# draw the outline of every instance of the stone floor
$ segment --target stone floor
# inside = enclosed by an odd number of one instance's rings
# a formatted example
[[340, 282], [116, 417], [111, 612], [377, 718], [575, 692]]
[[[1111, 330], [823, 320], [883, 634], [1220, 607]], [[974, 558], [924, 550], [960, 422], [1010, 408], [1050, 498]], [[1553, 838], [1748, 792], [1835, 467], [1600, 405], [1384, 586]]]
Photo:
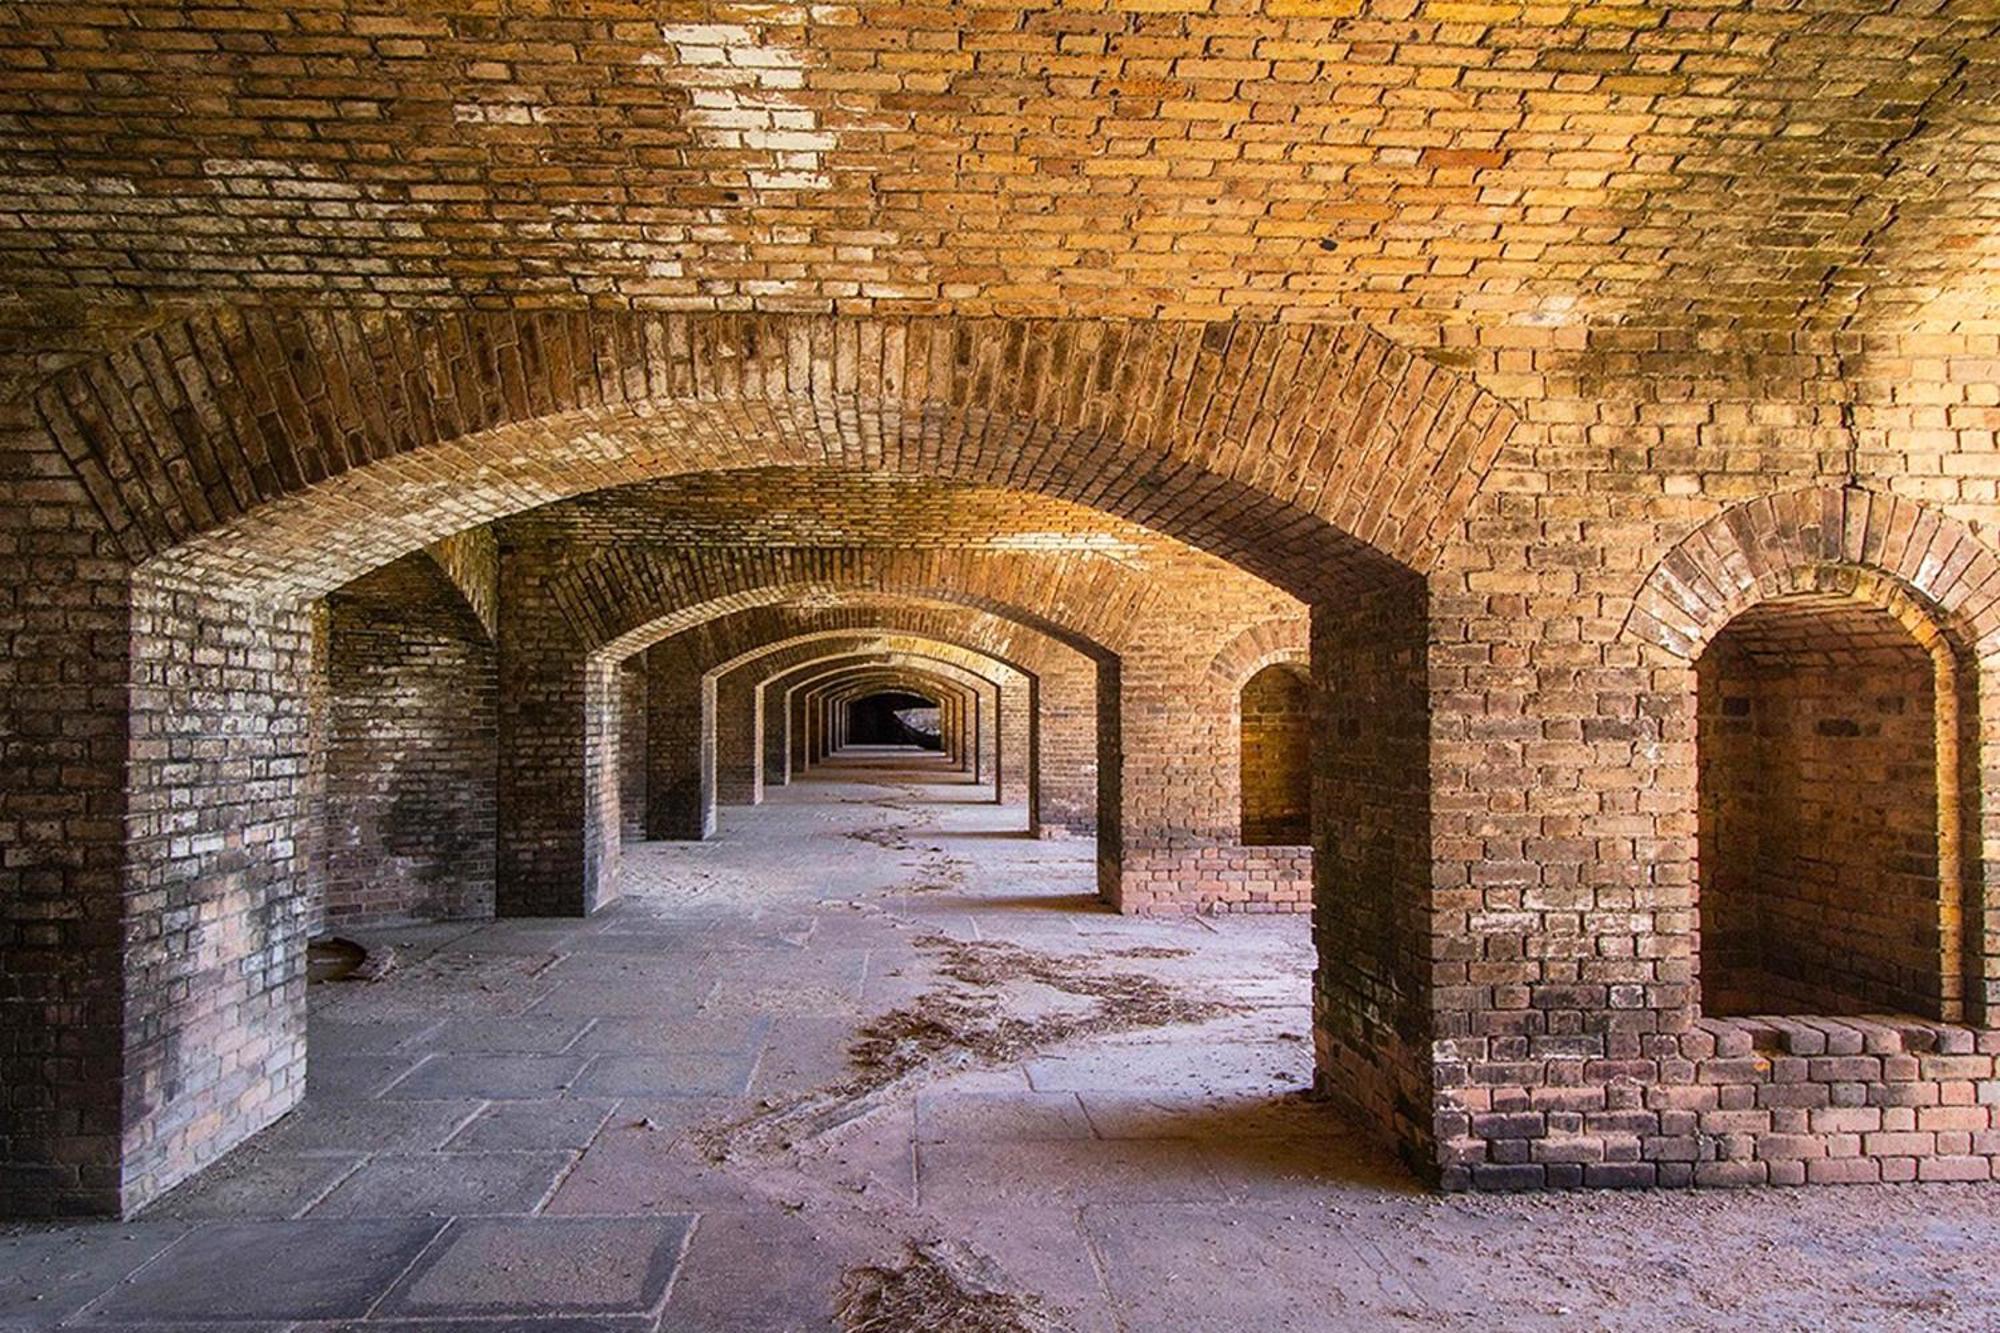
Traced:
[[[878, 754], [832, 765], [754, 809], [727, 810], [713, 842], [628, 846], [623, 900], [593, 919], [401, 928], [364, 939], [396, 964], [383, 979], [314, 986], [308, 1103], [253, 1146], [129, 1223], [0, 1231], [0, 1330], [79, 1328], [318, 1332], [379, 1327], [449, 1333], [827, 1329], [844, 1283], [895, 1280], [916, 1245], [1033, 1327], [1088, 1330], [2000, 1328], [2000, 1195], [1981, 1187], [1486, 1198], [1431, 1197], [1300, 1092], [1308, 1082], [1306, 922], [1296, 918], [1142, 921], [1108, 915], [1090, 897], [1089, 845], [1029, 841], [1020, 810], [997, 806], [926, 758]], [[882, 1014], [873, 1066], [850, 1064], [858, 1029]]]

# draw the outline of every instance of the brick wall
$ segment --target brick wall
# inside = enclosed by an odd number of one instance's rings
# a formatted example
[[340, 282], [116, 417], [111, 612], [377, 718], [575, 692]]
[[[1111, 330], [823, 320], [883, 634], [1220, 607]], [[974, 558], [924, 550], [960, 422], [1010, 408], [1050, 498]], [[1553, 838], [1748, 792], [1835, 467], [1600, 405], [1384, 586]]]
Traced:
[[496, 667], [493, 647], [476, 613], [430, 555], [422, 552], [393, 563], [328, 595], [328, 704], [322, 918], [326, 927], [397, 918], [452, 919], [492, 915], [497, 781]]
[[26, 403], [0, 396], [0, 639], [7, 647], [0, 655], [0, 1088], [0, 1194], [6, 1212], [21, 1216], [116, 1211], [122, 1205], [126, 973], [123, 882], [129, 716], [104, 700], [124, 697], [132, 648], [129, 594], [123, 562], [100, 517]]

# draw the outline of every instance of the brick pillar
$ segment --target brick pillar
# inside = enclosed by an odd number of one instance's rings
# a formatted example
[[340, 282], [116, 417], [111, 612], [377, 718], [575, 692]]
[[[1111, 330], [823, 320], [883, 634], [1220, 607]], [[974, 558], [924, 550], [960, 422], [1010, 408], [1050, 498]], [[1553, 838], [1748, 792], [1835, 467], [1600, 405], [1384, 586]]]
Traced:
[[1031, 763], [1040, 776], [1032, 823], [1039, 837], [1093, 836], [1100, 829], [1102, 720], [1098, 679], [1105, 668], [1087, 668], [1046, 673], [1040, 679], [1034, 725], [1030, 741]]
[[995, 756], [996, 800], [1003, 802], [1021, 802], [1027, 800], [1029, 784], [1030, 733], [1034, 709], [1038, 701], [1038, 678], [1018, 674], [1003, 685], [995, 731]]
[[646, 741], [647, 687], [642, 654], [620, 664], [618, 675], [619, 707], [620, 832], [623, 840], [644, 839], [647, 798], [648, 756]]
[[765, 763], [762, 736], [765, 727], [763, 694], [750, 670], [735, 670], [718, 679], [715, 686], [716, 737], [714, 786], [716, 802], [726, 805], [756, 805], [762, 800], [762, 785], [765, 778]]
[[497, 747], [494, 718], [496, 681], [493, 645], [475, 613], [428, 553], [419, 552], [390, 563], [328, 596], [325, 859], [325, 919], [338, 924], [401, 918], [450, 919], [493, 915]]
[[0, 618], [11, 648], [0, 670], [0, 999], [0, 1216], [114, 1214], [123, 1211], [121, 1121], [125, 987], [121, 955], [128, 725], [124, 702], [131, 670], [130, 592], [123, 558], [26, 403], [0, 404]]
[[715, 826], [715, 682], [701, 671], [700, 665], [678, 640], [670, 639], [646, 651], [648, 685], [648, 837], [701, 841], [713, 833]]
[[790, 720], [783, 691], [778, 684], [784, 676], [770, 678], [757, 684], [758, 704], [762, 716], [761, 738], [762, 752], [761, 769], [764, 786], [785, 785], [791, 781], [792, 755]]
[[1419, 583], [1312, 608], [1312, 670], [1314, 685], [1314, 934], [1319, 963], [1313, 986], [1317, 1077], [1322, 1089], [1427, 1177], [1437, 1175], [1432, 1039], [1453, 1034], [1434, 1030], [1433, 983], [1430, 726], [1426, 597]]
[[611, 664], [593, 662], [568, 628], [559, 610], [546, 600], [547, 580], [520, 560], [502, 556], [499, 655], [499, 807], [495, 905], [500, 916], [586, 916], [610, 896], [618, 837], [604, 837], [604, 772], [616, 773], [616, 687]]
[[226, 598], [207, 586], [170, 586], [135, 576], [132, 599], [132, 669], [124, 985], [121, 1205], [129, 1212], [211, 1162], [291, 1109], [302, 1095], [305, 1054], [305, 965], [315, 807], [311, 755], [316, 618], [311, 607]]

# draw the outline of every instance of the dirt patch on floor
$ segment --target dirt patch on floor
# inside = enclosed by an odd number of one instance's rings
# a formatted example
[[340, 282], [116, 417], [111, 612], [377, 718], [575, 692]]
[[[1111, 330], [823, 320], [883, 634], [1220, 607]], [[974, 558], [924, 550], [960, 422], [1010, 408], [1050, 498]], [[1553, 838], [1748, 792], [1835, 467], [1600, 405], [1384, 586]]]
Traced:
[[1006, 1291], [996, 1264], [956, 1242], [912, 1246], [907, 1262], [897, 1267], [867, 1266], [847, 1271], [835, 1310], [845, 1333], [905, 1333], [919, 1329], [934, 1333], [1067, 1333], [1068, 1328], [1039, 1299]]
[[[696, 1140], [714, 1160], [728, 1160], [749, 1152], [781, 1151], [803, 1144], [864, 1115], [916, 1083], [971, 1067], [1012, 1062], [1072, 1040], [1142, 1029], [1201, 1022], [1242, 1010], [1237, 1001], [1182, 989], [1142, 974], [1104, 970], [1094, 959], [1044, 953], [1001, 941], [962, 941], [932, 934], [911, 941], [921, 950], [939, 955], [938, 972], [949, 983], [862, 1024], [849, 1051], [854, 1074], [838, 1083], [766, 1105], [750, 1115], [700, 1132]], [[1025, 1015], [1010, 1010], [1010, 998], [1031, 984], [1090, 1002], [1080, 1006]]]
[[871, 828], [848, 831], [843, 836], [851, 840], [865, 843], [886, 849], [899, 851], [910, 850], [914, 845], [900, 828], [887, 827], [883, 828]]

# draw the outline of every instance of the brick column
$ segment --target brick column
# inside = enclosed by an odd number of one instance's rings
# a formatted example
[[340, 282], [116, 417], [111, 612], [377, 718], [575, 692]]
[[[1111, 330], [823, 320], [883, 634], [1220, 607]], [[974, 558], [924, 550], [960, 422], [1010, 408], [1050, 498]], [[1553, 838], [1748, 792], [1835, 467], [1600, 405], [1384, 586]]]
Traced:
[[1314, 692], [1314, 934], [1319, 963], [1313, 989], [1317, 1079], [1321, 1088], [1426, 1177], [1437, 1174], [1432, 1039], [1451, 1035], [1433, 1028], [1431, 760], [1427, 601], [1422, 585], [1388, 589], [1312, 608], [1312, 652]]
[[302, 1096], [305, 1054], [305, 962], [317, 795], [311, 754], [316, 616], [311, 607], [225, 597], [205, 586], [168, 586], [137, 576], [133, 583], [128, 844], [126, 867], [121, 1203], [126, 1212], [145, 1203], [289, 1111]]
[[499, 652], [499, 807], [495, 905], [500, 916], [585, 916], [610, 897], [618, 838], [603, 836], [605, 771], [616, 788], [616, 692], [610, 663], [594, 663], [545, 594], [547, 579], [511, 557], [502, 559]]
[[737, 670], [717, 679], [715, 693], [716, 731], [714, 793], [716, 802], [725, 805], [753, 805], [761, 803], [766, 772], [762, 736], [766, 726], [763, 693], [750, 670]]
[[700, 840], [712, 835], [715, 826], [713, 760], [716, 745], [714, 680], [704, 676], [699, 663], [678, 639], [669, 639], [645, 652], [648, 684], [648, 799], [647, 834], [653, 838]]
[[27, 403], [0, 404], [0, 618], [11, 647], [0, 673], [0, 993], [0, 1216], [115, 1214], [127, 1207], [121, 1172], [122, 1077], [126, 1042], [122, 919], [128, 725], [124, 702], [131, 671], [130, 592], [124, 560]]

